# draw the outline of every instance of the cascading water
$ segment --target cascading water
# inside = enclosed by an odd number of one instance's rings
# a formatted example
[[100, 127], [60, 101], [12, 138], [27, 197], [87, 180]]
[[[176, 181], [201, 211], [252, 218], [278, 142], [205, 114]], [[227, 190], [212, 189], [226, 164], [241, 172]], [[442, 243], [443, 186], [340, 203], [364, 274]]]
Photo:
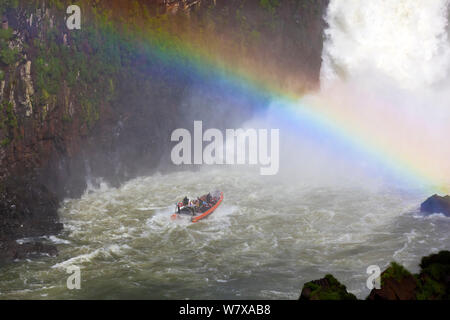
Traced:
[[448, 163], [450, 147], [446, 140], [450, 133], [449, 120], [450, 75], [449, 0], [417, 1], [404, 0], [398, 1], [348, 1], [332, 0], [329, 5], [327, 13], [328, 27], [324, 44], [321, 76], [322, 96], [331, 101], [339, 110], [340, 114], [347, 112], [344, 121], [358, 123], [358, 134], [363, 135], [369, 148], [381, 150], [383, 158], [391, 157], [409, 169], [409, 174], [430, 180], [432, 184], [442, 186], [441, 190], [448, 192], [450, 184], [450, 167]]
[[[417, 271], [420, 258], [434, 251], [450, 248], [449, 219], [439, 214], [424, 218], [418, 211], [419, 204], [430, 194], [410, 191], [405, 187], [378, 182], [377, 171], [364, 174], [365, 164], [371, 161], [370, 157], [356, 159], [338, 158], [348, 151], [339, 145], [330, 151], [324, 141], [302, 138], [307, 129], [299, 130], [294, 126], [290, 129], [280, 127], [292, 135], [281, 150], [279, 175], [262, 177], [257, 170], [248, 170], [227, 166], [137, 178], [116, 189], [103, 184], [98, 188], [89, 190], [79, 199], [68, 199], [61, 204], [60, 213], [65, 229], [61, 235], [45, 239], [58, 245], [60, 256], [20, 262], [4, 267], [0, 275], [0, 298], [109, 298], [216, 299], [225, 298], [259, 299], [297, 299], [303, 283], [332, 273], [361, 299], [370, 292], [366, 287], [367, 267], [374, 264], [383, 269], [394, 259], [412, 271]], [[365, 112], [347, 113], [370, 128], [363, 115], [388, 115], [396, 121], [378, 125], [392, 136], [403, 130], [408, 137], [412, 137], [410, 148], [404, 150], [406, 156], [427, 142], [439, 143], [446, 128], [437, 115], [447, 116], [442, 104], [437, 104], [435, 110], [427, 114], [434, 128], [421, 140], [410, 131], [413, 124], [420, 124], [419, 131], [428, 127], [429, 123], [418, 121], [417, 114], [424, 111], [426, 97], [444, 96], [450, 63], [447, 27], [447, 1], [423, 1], [409, 0], [387, 1], [331, 0], [327, 15], [329, 27], [323, 53], [322, 92], [307, 98], [313, 101], [327, 96], [343, 105], [356, 106]], [[174, 203], [185, 195], [195, 196], [218, 189], [226, 195], [222, 206], [207, 219], [195, 224], [185, 221], [173, 222], [170, 218]], [[80, 290], [67, 290], [68, 266], [80, 266], [82, 281]], [[366, 135], [382, 146], [386, 142], [374, 126]], [[446, 156], [448, 151], [443, 147], [436, 154]], [[248, 122], [261, 124], [263, 118]], [[401, 149], [394, 138], [389, 141]], [[394, 102], [396, 109], [385, 101]]]
[[376, 0], [363, 2], [356, 0], [332, 0], [329, 5], [327, 15], [327, 22], [329, 26], [326, 32], [327, 39], [324, 44], [322, 72], [321, 76], [322, 84], [326, 84], [333, 79], [346, 79], [358, 76], [366, 76], [374, 72], [379, 72], [394, 80], [402, 86], [415, 89], [446, 84], [448, 89], [448, 83], [450, 71], [450, 44], [448, 36], [448, 0], [416, 1], [405, 0], [393, 1]]

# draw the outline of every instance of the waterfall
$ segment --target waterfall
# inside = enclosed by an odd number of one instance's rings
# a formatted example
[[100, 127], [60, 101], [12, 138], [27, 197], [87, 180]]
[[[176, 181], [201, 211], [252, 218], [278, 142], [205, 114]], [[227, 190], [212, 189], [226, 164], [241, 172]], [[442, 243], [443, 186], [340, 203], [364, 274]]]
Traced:
[[325, 40], [322, 58], [321, 81], [323, 85], [337, 79], [344, 80], [354, 77], [360, 77], [365, 74], [380, 74], [396, 82], [403, 87], [415, 89], [449, 84], [450, 64], [450, 50], [448, 18], [449, 0], [371, 0], [367, 1], [353, 0], [331, 0], [327, 10], [326, 19], [328, 26], [325, 32]]

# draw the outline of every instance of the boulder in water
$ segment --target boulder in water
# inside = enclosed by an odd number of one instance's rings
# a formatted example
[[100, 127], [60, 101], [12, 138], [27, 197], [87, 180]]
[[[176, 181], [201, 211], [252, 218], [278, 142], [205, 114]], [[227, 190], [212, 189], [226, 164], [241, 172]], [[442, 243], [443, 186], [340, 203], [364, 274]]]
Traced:
[[449, 217], [450, 217], [450, 196], [448, 196], [442, 197], [435, 194], [429, 198], [424, 202], [421, 205], [421, 212], [427, 213], [430, 214], [437, 213], [441, 213]]

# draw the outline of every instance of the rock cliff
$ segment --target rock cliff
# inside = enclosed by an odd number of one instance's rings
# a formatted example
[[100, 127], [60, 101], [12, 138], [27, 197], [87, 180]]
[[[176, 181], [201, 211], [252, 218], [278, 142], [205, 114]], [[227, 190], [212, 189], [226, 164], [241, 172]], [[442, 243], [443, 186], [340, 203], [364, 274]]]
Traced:
[[[241, 89], [239, 103], [227, 102], [222, 83], [213, 81], [213, 74], [178, 67], [196, 61], [189, 56], [196, 53], [196, 48], [202, 48], [205, 56], [214, 58], [211, 63], [220, 63], [221, 59], [236, 62], [235, 70], [246, 67], [265, 70], [263, 78], [299, 95], [318, 86], [324, 22], [322, 17], [327, 5], [327, 0], [266, 1], [208, 0], [109, 1], [87, 0], [80, 1], [83, 24], [81, 30], [68, 30], [65, 23], [66, 9], [71, 2], [62, 0], [6, 0], [0, 4], [1, 29], [0, 38], [0, 260], [25, 256], [28, 250], [56, 252], [52, 249], [36, 246], [18, 246], [16, 240], [25, 237], [35, 237], [59, 232], [63, 227], [59, 222], [57, 211], [59, 201], [65, 197], [81, 196], [89, 181], [94, 183], [99, 177], [114, 185], [136, 176], [170, 168], [170, 134], [174, 128], [191, 126], [194, 119], [214, 113], [215, 117], [205, 117], [209, 125], [217, 127], [232, 127], [250, 117], [254, 103], [263, 104], [264, 98], [253, 96]], [[225, 103], [227, 108], [214, 108]]]

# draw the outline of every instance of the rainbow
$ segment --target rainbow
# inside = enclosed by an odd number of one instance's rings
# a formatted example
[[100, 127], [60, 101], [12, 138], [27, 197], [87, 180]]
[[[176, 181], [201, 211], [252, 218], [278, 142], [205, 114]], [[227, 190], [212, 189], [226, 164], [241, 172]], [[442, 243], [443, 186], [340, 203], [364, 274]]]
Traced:
[[[397, 178], [408, 183], [412, 187], [424, 188], [428, 192], [449, 193], [450, 166], [448, 160], [450, 155], [440, 151], [420, 133], [415, 132], [414, 124], [409, 123], [405, 124], [400, 116], [395, 113], [395, 108], [381, 107], [386, 101], [372, 101], [362, 106], [352, 98], [350, 92], [339, 91], [339, 96], [328, 96], [320, 94], [314, 97], [302, 95], [298, 90], [286, 88], [277, 81], [270, 66], [260, 66], [248, 57], [241, 57], [232, 51], [225, 53], [221, 52], [223, 38], [219, 40], [211, 36], [198, 37], [187, 31], [180, 32], [180, 27], [175, 33], [162, 15], [134, 28], [130, 28], [128, 37], [135, 38], [145, 47], [149, 54], [174, 70], [193, 74], [197, 77], [218, 81], [245, 94], [260, 97], [268, 97], [276, 103], [278, 110], [299, 127], [308, 127], [329, 139], [332, 143], [343, 145], [343, 152], [356, 152], [361, 153]], [[227, 43], [232, 43], [231, 39], [226, 39]]]

